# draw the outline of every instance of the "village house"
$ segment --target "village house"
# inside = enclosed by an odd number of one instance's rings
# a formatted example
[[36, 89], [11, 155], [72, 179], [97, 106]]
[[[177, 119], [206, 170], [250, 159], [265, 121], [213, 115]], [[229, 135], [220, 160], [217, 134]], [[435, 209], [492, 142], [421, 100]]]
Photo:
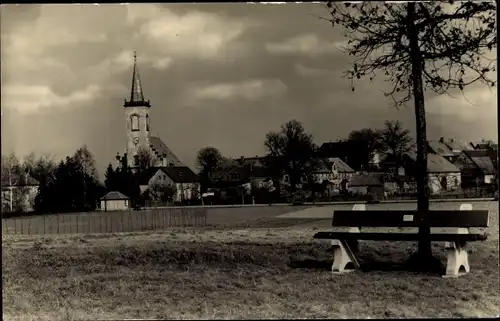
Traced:
[[[428, 182], [431, 194], [438, 194], [447, 191], [454, 191], [460, 189], [462, 180], [460, 169], [456, 166], [440, 155], [429, 153], [427, 156], [427, 164]], [[398, 169], [398, 174], [409, 178], [414, 181], [416, 177], [416, 169], [415, 165], [417, 160], [416, 153], [410, 152], [405, 155], [404, 165]]]
[[273, 187], [272, 174], [268, 165], [268, 161], [267, 157], [261, 157], [257, 156], [248, 158], [242, 157], [234, 161], [228, 166], [215, 170], [212, 176], [212, 179], [215, 185], [220, 188], [226, 188], [240, 186], [245, 187], [243, 188], [250, 194], [252, 189], [259, 189], [263, 188], [270, 189]]
[[170, 187], [174, 190], [173, 201], [177, 202], [186, 200], [199, 199], [200, 195], [200, 185], [198, 176], [188, 167], [178, 167], [167, 166], [165, 167], [151, 167], [142, 172], [137, 174], [140, 188], [142, 194], [148, 192], [150, 196], [154, 194], [154, 190], [157, 186]]
[[333, 157], [325, 159], [321, 159], [318, 168], [313, 172], [313, 176], [316, 183], [321, 184], [327, 184], [330, 193], [338, 193], [343, 190], [346, 190], [348, 180], [356, 174], [356, 173], [353, 169], [339, 158]]
[[461, 171], [462, 175], [462, 182], [464, 187], [474, 187], [484, 185], [490, 185], [495, 183], [496, 168], [491, 158], [491, 152], [486, 150], [468, 150], [462, 152], [459, 156], [455, 164]]
[[34, 202], [39, 190], [40, 183], [35, 179], [26, 173], [20, 174], [12, 173], [9, 175], [3, 175], [1, 182], [2, 198], [2, 211], [14, 211], [29, 212], [34, 210]]
[[384, 198], [384, 173], [379, 173], [371, 172], [351, 177], [348, 183], [347, 187], [350, 194], [364, 196], [369, 195], [376, 200], [380, 200]]

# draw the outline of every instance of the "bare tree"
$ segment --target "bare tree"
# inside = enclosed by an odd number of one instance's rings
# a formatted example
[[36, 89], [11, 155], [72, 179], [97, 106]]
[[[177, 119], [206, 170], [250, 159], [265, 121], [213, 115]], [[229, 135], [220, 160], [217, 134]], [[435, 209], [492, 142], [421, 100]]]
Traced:
[[456, 89], [463, 91], [465, 87], [479, 81], [490, 87], [495, 86], [495, 81], [490, 78], [495, 70], [496, 59], [485, 56], [496, 47], [496, 28], [495, 23], [496, 3], [471, 1], [455, 3], [451, 0], [449, 4], [442, 2], [409, 2], [405, 3], [385, 2], [339, 3], [329, 2], [327, 6], [331, 16], [326, 18], [333, 26], [338, 25], [343, 27], [344, 35], [348, 40], [345, 52], [355, 57], [352, 67], [345, 74], [352, 81], [366, 76], [373, 80], [377, 71], [382, 71], [393, 88], [384, 94], [391, 98], [396, 106], [401, 106], [413, 98], [415, 112], [417, 136], [417, 173], [419, 228], [419, 243], [418, 256], [423, 263], [432, 262], [432, 255], [428, 220], [429, 200], [429, 192], [427, 172], [426, 124], [424, 98], [424, 91], [429, 90], [439, 94], [446, 93]]
[[410, 135], [410, 131], [408, 129], [404, 129], [399, 121], [385, 121], [385, 127], [379, 131], [379, 147], [381, 151], [385, 153], [398, 165], [402, 159], [405, 153], [409, 152], [413, 146], [413, 140]]
[[138, 171], [143, 171], [152, 166], [154, 161], [154, 157], [151, 152], [147, 149], [143, 147], [140, 147], [137, 152], [135, 156], [135, 165], [140, 170]]

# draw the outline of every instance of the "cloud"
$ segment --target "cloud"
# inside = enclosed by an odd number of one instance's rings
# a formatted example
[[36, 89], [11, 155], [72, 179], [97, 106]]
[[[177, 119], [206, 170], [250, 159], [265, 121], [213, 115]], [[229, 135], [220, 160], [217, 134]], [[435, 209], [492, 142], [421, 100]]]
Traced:
[[29, 85], [6, 85], [8, 86], [3, 86], [1, 99], [2, 103], [2, 107], [15, 109], [17, 111], [22, 114], [31, 113], [42, 112], [50, 108], [71, 106], [76, 104], [80, 104], [84, 102], [90, 101], [96, 98], [100, 91], [99, 86], [91, 85], [82, 90], [75, 91], [66, 96], [61, 96], [54, 93], [50, 87], [38, 85], [33, 86]]
[[302, 65], [304, 64], [296, 63], [294, 66], [294, 71], [299, 75], [306, 77], [314, 77], [331, 76], [338, 72], [338, 71], [328, 69], [314, 68], [309, 67]]
[[429, 113], [441, 116], [454, 116], [459, 117], [466, 121], [490, 119], [495, 112], [498, 112], [498, 105], [496, 92], [485, 87], [479, 87], [475, 88], [470, 88], [463, 94], [459, 92], [452, 95], [440, 95], [430, 99], [427, 105], [427, 110]]
[[285, 40], [281, 42], [269, 42], [265, 44], [265, 49], [272, 54], [297, 54], [314, 57], [322, 55], [336, 53], [344, 44], [344, 42], [331, 42], [320, 39], [316, 34], [302, 34]]
[[191, 10], [184, 14], [175, 13], [168, 9], [152, 4], [142, 5], [127, 5], [127, 11], [128, 23], [140, 28], [134, 39], [144, 39], [149, 45], [153, 45], [159, 53], [178, 56], [183, 58], [190, 57], [209, 59], [220, 58], [228, 48], [252, 23], [247, 19], [234, 19], [213, 13]]
[[287, 88], [285, 84], [282, 81], [274, 79], [255, 79], [240, 82], [238, 83], [223, 83], [195, 88], [191, 90], [189, 96], [199, 100], [207, 99], [216, 100], [244, 99], [247, 100], [259, 100], [266, 97], [274, 96], [283, 94]]

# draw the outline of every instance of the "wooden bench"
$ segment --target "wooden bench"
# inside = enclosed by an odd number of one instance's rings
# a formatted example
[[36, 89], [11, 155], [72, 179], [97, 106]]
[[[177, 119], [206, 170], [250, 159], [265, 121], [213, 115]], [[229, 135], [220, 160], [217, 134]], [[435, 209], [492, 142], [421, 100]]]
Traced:
[[[313, 237], [320, 240], [330, 240], [334, 251], [334, 261], [331, 270], [336, 273], [347, 272], [359, 268], [359, 264], [351, 248], [353, 243], [357, 243], [358, 240], [409, 241], [418, 241], [418, 219], [416, 210], [392, 211], [366, 210], [365, 204], [356, 204], [351, 211], [334, 211], [332, 224], [335, 230], [328, 232], [318, 232]], [[448, 251], [447, 257], [446, 274], [442, 277], [456, 277], [462, 274], [462, 268], [467, 274], [470, 270], [468, 259], [468, 254], [465, 248], [467, 242], [486, 240], [487, 236], [486, 231], [472, 231], [471, 228], [487, 228], [489, 223], [487, 210], [472, 210], [472, 204], [462, 204], [459, 211], [455, 210], [442, 210], [430, 211], [429, 220], [431, 228], [431, 240], [437, 242], [446, 242], [445, 246]], [[361, 231], [365, 228], [386, 228], [387, 231]]]

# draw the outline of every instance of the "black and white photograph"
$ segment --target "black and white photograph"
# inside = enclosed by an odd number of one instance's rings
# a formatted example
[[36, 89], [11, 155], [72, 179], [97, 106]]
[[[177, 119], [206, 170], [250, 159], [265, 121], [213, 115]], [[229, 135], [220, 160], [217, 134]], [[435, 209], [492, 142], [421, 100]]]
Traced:
[[421, 1], [175, 3], [2, 4], [0, 8], [1, 84], [1, 179], [3, 320], [242, 319], [454, 318], [493, 317], [500, 315], [499, 253], [497, 48], [496, 1]]

